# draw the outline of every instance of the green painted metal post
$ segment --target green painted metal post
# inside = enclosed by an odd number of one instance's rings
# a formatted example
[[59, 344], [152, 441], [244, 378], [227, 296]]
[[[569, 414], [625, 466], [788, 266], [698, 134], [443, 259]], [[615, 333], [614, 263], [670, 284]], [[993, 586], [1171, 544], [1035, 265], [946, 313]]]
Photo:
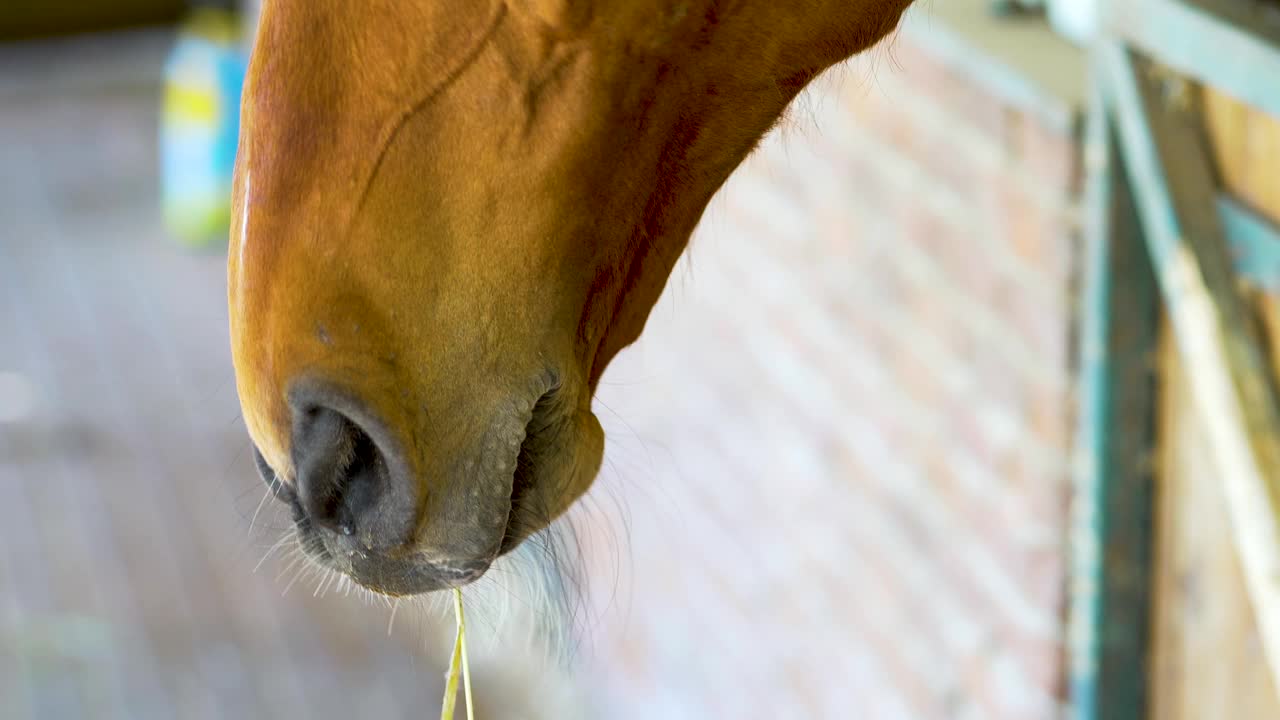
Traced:
[[[1271, 114], [1280, 114], [1280, 93], [1275, 92], [1280, 73], [1280, 22], [1262, 16], [1263, 3], [1232, 3], [1179, 0], [1125, 0], [1110, 4], [1105, 29], [1133, 48], [1149, 54], [1174, 69]], [[1252, 11], [1244, 10], [1248, 5], [1253, 5]]]
[[1095, 91], [1089, 122], [1086, 156], [1089, 169], [1088, 214], [1081, 313], [1079, 408], [1073, 502], [1073, 581], [1071, 611], [1071, 716], [1073, 720], [1144, 719], [1147, 705], [1146, 661], [1149, 643], [1150, 573], [1152, 550], [1152, 450], [1155, 443], [1155, 362], [1161, 301], [1101, 94]]

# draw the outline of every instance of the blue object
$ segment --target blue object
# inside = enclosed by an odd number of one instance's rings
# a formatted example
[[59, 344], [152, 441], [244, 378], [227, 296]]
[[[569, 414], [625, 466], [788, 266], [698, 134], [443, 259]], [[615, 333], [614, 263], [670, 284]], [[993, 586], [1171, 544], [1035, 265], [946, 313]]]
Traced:
[[1217, 199], [1216, 203], [1221, 224], [1229, 246], [1235, 271], [1242, 277], [1258, 288], [1275, 293], [1280, 293], [1280, 229], [1266, 218], [1246, 207], [1229, 196], [1222, 194]]
[[233, 14], [218, 10], [206, 9], [195, 13], [182, 28], [164, 69], [165, 83], [160, 131], [161, 203], [166, 227], [175, 238], [192, 247], [209, 247], [225, 242], [230, 224], [231, 186], [239, 133], [240, 99], [248, 58], [239, 40], [239, 23]]

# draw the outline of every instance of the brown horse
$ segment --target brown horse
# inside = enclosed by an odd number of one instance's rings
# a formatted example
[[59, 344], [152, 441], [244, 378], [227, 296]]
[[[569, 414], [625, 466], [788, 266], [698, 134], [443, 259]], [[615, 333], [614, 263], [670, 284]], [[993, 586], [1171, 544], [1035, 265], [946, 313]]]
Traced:
[[480, 576], [494, 559], [552, 521], [590, 486], [601, 462], [604, 435], [591, 409], [592, 394], [609, 361], [636, 338], [710, 198], [811, 79], [831, 65], [871, 46], [895, 28], [908, 0], [270, 0], [265, 4], [245, 90], [229, 266], [231, 336], [239, 395], [262, 472], [279, 497], [290, 503], [302, 543], [313, 557], [377, 591], [403, 595], [463, 584]]

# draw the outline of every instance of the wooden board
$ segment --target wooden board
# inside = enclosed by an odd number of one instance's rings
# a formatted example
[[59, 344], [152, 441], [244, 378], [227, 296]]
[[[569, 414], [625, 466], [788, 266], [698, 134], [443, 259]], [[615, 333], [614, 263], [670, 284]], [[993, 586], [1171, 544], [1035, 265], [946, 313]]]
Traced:
[[1219, 718], [1280, 719], [1280, 700], [1270, 676], [1230, 528], [1222, 489], [1216, 480], [1203, 423], [1195, 409], [1188, 381], [1166, 329], [1160, 353], [1161, 397], [1156, 480], [1156, 551], [1154, 586], [1155, 593], [1151, 672], [1151, 718], [1161, 720], [1215, 720]]
[[[1213, 88], [1203, 86], [1201, 93], [1204, 122], [1212, 154], [1223, 189], [1272, 222], [1280, 224], [1280, 118], [1269, 115]], [[1268, 335], [1273, 365], [1280, 382], [1280, 295], [1255, 293], [1252, 302]]]
[[1207, 86], [1203, 91], [1203, 104], [1205, 123], [1214, 157], [1224, 188], [1252, 208], [1276, 223], [1280, 223], [1280, 119], [1265, 114]]

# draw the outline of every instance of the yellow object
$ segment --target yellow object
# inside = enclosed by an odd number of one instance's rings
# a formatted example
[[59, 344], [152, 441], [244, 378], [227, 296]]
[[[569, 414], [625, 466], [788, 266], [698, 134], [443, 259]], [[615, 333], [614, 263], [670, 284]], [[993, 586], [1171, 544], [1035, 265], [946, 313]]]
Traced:
[[442, 707], [441, 720], [453, 720], [460, 669], [463, 681], [467, 720], [474, 720], [472, 696], [465, 638], [465, 621], [462, 602], [462, 595], [460, 589], [454, 588], [454, 605], [457, 628], [456, 636], [446, 683], [446, 688]]

